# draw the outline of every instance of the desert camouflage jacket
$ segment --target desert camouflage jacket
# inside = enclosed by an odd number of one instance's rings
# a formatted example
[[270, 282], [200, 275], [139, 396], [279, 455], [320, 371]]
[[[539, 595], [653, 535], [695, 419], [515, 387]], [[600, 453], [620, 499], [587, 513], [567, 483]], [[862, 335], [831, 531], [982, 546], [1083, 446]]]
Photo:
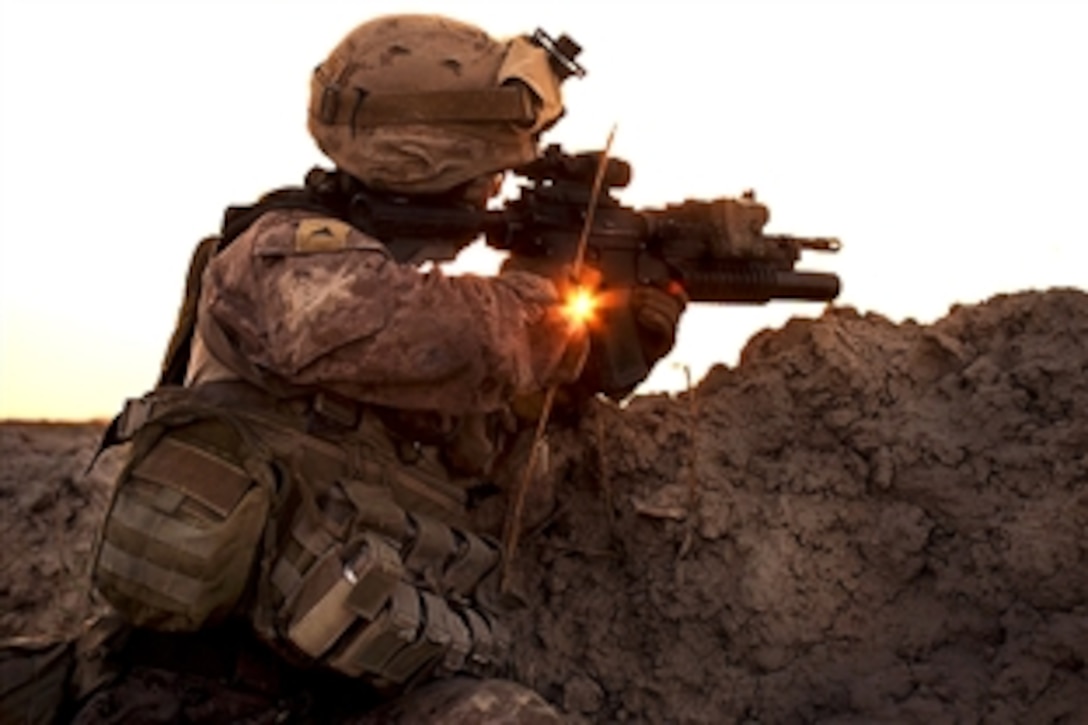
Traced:
[[278, 210], [266, 213], [210, 262], [203, 279], [197, 340], [189, 372], [189, 385], [225, 376], [225, 371], [200, 343], [210, 324], [218, 327], [246, 363], [289, 384], [326, 389], [359, 401], [407, 410], [430, 410], [457, 415], [495, 411], [517, 396], [536, 393], [549, 383], [566, 345], [566, 324], [556, 309], [556, 290], [548, 280], [519, 271], [492, 277], [446, 276], [438, 268], [425, 272], [396, 262], [381, 243], [339, 220], [306, 211]]

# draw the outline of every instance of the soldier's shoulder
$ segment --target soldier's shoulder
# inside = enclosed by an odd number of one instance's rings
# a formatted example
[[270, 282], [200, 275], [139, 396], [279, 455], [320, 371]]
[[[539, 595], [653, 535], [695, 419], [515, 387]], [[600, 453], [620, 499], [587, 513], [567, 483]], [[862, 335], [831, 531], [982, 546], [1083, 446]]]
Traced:
[[238, 241], [251, 248], [256, 256], [284, 256], [337, 253], [348, 251], [368, 251], [387, 254], [386, 248], [381, 242], [339, 219], [303, 210], [274, 210], [262, 215]]

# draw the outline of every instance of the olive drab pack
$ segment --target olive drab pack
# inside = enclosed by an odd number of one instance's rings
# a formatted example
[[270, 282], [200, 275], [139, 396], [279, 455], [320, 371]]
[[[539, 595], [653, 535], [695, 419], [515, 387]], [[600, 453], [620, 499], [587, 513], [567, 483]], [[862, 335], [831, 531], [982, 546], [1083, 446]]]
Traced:
[[93, 578], [98, 589], [132, 624], [167, 631], [193, 631], [228, 617], [244, 595], [265, 530], [276, 487], [270, 458], [243, 425], [228, 413], [193, 401], [184, 389], [161, 388], [151, 395], [128, 405], [119, 422], [119, 438], [132, 441], [132, 454], [117, 482], [96, 547]]

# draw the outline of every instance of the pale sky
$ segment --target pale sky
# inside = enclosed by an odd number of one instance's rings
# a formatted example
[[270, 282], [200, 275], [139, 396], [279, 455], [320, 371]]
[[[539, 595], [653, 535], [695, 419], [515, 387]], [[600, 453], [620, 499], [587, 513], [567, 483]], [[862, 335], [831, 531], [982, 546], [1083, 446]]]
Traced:
[[[620, 198], [636, 207], [731, 195], [752, 187], [773, 212], [768, 231], [841, 237], [846, 248], [839, 255], [812, 257], [801, 268], [833, 270], [845, 281], [840, 303], [892, 317], [932, 321], [957, 302], [975, 302], [999, 293], [1057, 285], [1088, 287], [1088, 2], [694, 2], [402, 2], [238, 1], [75, 2], [0, 0], [0, 418], [82, 419], [108, 416], [153, 384], [180, 297], [189, 254], [197, 240], [217, 229], [222, 209], [278, 186], [297, 184], [310, 166], [325, 162], [304, 130], [309, 72], [354, 25], [385, 12], [441, 12], [481, 25], [499, 37], [544, 28], [554, 35], [567, 32], [583, 45], [588, 77], [565, 84], [567, 116], [546, 139], [576, 151], [601, 148], [613, 123], [619, 125], [612, 152], [634, 163], [634, 181]], [[817, 316], [822, 306], [775, 304], [753, 308], [702, 305], [687, 312], [677, 348], [643, 390], [682, 388], [686, 365], [698, 379], [714, 361], [734, 364], [745, 339], [763, 327], [780, 325], [792, 315]], [[486, 271], [496, 260], [474, 253], [470, 266]]]

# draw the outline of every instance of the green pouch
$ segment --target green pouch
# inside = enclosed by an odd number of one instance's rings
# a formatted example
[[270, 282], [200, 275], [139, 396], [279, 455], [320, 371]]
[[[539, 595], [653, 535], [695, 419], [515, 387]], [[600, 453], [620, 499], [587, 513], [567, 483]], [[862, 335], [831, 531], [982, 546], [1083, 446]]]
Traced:
[[[157, 425], [142, 429], [134, 439], [134, 456], [120, 476], [100, 538], [94, 568], [94, 580], [99, 590], [131, 624], [166, 631], [194, 631], [223, 618], [233, 610], [247, 589], [270, 510], [272, 494], [264, 476], [253, 475], [252, 461], [243, 455], [239, 436], [230, 423], [206, 418], [163, 431]], [[158, 436], [150, 445], [141, 445], [141, 435]]]

